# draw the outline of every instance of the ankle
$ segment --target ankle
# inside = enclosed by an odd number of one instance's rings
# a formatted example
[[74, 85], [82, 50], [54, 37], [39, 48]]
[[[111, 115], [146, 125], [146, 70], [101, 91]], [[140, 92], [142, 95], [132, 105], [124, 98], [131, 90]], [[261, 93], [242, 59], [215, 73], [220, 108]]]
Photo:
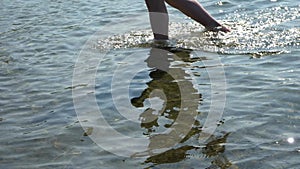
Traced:
[[154, 34], [154, 39], [157, 40], [168, 40], [169, 39], [167, 35], [158, 34]]

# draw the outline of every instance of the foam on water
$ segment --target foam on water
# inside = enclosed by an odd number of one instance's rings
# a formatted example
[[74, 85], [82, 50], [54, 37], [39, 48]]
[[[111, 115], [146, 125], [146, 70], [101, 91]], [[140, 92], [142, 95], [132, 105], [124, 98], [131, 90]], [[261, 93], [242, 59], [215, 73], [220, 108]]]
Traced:
[[[231, 33], [213, 32], [205, 31], [201, 25], [195, 22], [183, 23], [171, 23], [169, 30], [172, 44], [178, 47], [190, 48], [197, 50], [202, 50], [212, 52], [217, 52], [225, 54], [249, 54], [255, 57], [259, 57], [265, 55], [270, 55], [285, 52], [289, 52], [289, 48], [300, 46], [300, 29], [296, 27], [297, 20], [299, 20], [299, 8], [276, 7], [249, 12], [239, 11], [229, 15], [223, 23], [232, 29]], [[121, 35], [115, 35], [99, 41], [99, 47], [109, 49], [141, 47], [150, 47], [153, 43], [152, 38], [153, 40], [151, 29], [143, 30], [134, 31]]]

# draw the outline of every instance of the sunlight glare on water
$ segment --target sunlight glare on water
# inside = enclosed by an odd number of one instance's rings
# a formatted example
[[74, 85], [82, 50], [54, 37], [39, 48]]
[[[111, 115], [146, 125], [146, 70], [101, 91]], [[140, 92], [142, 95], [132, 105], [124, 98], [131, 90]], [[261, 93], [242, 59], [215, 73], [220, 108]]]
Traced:
[[[264, 55], [277, 54], [284, 52], [289, 52], [291, 48], [300, 46], [300, 29], [293, 24], [299, 20], [299, 8], [279, 7], [273, 7], [260, 10], [255, 10], [249, 14], [242, 14], [237, 12], [228, 16], [224, 23], [230, 27], [232, 31], [226, 34], [222, 33], [205, 32], [202, 27], [202, 26], [196, 23], [170, 23], [170, 32], [171, 40], [175, 41], [175, 46], [214, 52], [220, 52], [224, 54], [251, 54], [255, 57], [259, 57]], [[110, 48], [145, 47], [151, 46], [152, 35], [150, 30], [145, 30], [143, 31], [135, 31], [122, 35], [116, 35], [103, 40], [99, 40], [100, 48], [106, 47]], [[285, 25], [285, 29], [281, 27]]]

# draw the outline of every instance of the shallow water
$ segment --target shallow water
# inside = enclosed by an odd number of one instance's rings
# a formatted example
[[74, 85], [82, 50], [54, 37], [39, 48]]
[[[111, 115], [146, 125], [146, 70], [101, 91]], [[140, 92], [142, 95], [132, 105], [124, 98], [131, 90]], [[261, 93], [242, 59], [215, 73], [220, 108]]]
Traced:
[[[213, 15], [231, 28], [232, 32], [228, 34], [205, 32], [203, 28], [173, 9], [169, 8], [171, 22], [170, 27], [171, 47], [157, 47], [152, 41], [147, 12], [143, 1], [134, 0], [130, 1], [63, 1], [45, 0], [31, 1], [5, 0], [0, 2], [0, 62], [1, 66], [0, 133], [0, 168], [196, 168], [299, 168], [300, 139], [299, 130], [300, 125], [299, 80], [300, 69], [299, 58], [300, 53], [299, 2], [295, 0], [283, 1], [239, 1], [235, 0], [223, 1], [200, 1]], [[180, 143], [163, 152], [150, 155], [141, 153], [131, 157], [121, 157], [111, 153], [114, 148], [132, 146], [132, 142], [122, 142], [121, 138], [107, 137], [103, 138], [111, 147], [99, 147], [92, 138], [102, 124], [91, 126], [90, 123], [101, 120], [99, 114], [93, 120], [89, 114], [76, 114], [75, 109], [93, 113], [99, 111], [94, 109], [93, 104], [97, 104], [105, 120], [115, 130], [127, 136], [141, 138], [150, 141], [151, 146], [155, 147], [155, 136], [160, 140], [164, 131], [174, 128], [181, 132], [188, 132]], [[213, 78], [209, 74], [218, 75], [223, 68], [226, 80], [226, 95], [225, 108], [213, 136], [204, 143], [198, 141], [212, 106], [223, 98], [214, 89]], [[195, 119], [194, 123], [182, 123], [191, 129], [184, 130], [173, 123], [180, 114], [180, 106], [187, 108], [184, 115], [185, 120]], [[95, 73], [94, 84], [88, 77], [82, 77], [81, 81], [74, 81], [73, 72], [77, 66], [84, 66], [78, 73]], [[126, 115], [132, 119], [142, 117], [147, 123], [132, 122], [126, 119]], [[149, 111], [151, 106], [156, 107], [156, 121]], [[127, 106], [136, 114], [119, 110]], [[89, 96], [97, 99], [88, 103]], [[161, 105], [165, 111], [160, 113]], [[217, 81], [219, 85], [225, 82]]]

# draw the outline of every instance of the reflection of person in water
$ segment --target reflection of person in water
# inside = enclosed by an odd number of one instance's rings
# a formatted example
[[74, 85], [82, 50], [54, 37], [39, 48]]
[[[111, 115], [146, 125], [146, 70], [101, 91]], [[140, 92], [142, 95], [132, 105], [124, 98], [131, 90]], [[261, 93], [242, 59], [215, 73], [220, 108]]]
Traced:
[[[158, 127], [158, 115], [166, 117], [168, 119], [172, 119], [173, 123], [174, 122], [180, 110], [178, 108], [188, 104], [181, 105], [182, 98], [182, 92], [187, 92], [182, 90], [188, 90], [189, 94], [189, 101], [189, 106], [191, 116], [193, 113], [193, 118], [197, 115], [197, 111], [199, 100], [199, 95], [196, 89], [194, 89], [192, 83], [184, 79], [189, 75], [184, 72], [185, 71], [181, 68], [170, 67], [170, 60], [174, 60], [174, 55], [170, 55], [169, 51], [156, 48], [153, 48], [150, 52], [150, 57], [146, 61], [149, 67], [154, 68], [149, 74], [152, 79], [151, 81], [147, 83], [148, 87], [140, 96], [131, 100], [133, 105], [137, 107], [143, 107], [143, 103], [146, 99], [151, 98], [157, 97], [166, 102], [163, 105], [163, 111], [156, 113], [150, 108], [145, 111], [141, 116], [142, 123], [142, 127], [147, 128], [151, 132], [156, 127]], [[183, 57], [189, 57], [189, 52], [184, 51], [179, 54]], [[173, 124], [169, 123], [164, 125], [167, 129], [169, 127]], [[179, 50], [176, 51], [179, 52]]]
[[[197, 135], [201, 132], [200, 123], [196, 118], [198, 114], [198, 106], [201, 99], [201, 94], [194, 88], [191, 77], [184, 69], [185, 66], [190, 64], [196, 60], [189, 57], [192, 51], [188, 49], [170, 48], [164, 47], [166, 48], [152, 48], [149, 57], [146, 61], [149, 67], [152, 68], [149, 75], [152, 80], [147, 83], [147, 88], [142, 92], [140, 96], [131, 99], [131, 103], [136, 107], [143, 107], [146, 100], [151, 101], [151, 108], [147, 108], [140, 116], [141, 122], [141, 127], [146, 129], [150, 140], [149, 149], [148, 153], [150, 156], [146, 161], [146, 163], [154, 163], [159, 164], [177, 162], [185, 159], [188, 150], [197, 150], [200, 148], [184, 144], [189, 139], [193, 136]], [[218, 145], [225, 142], [227, 135], [224, 136], [224, 137], [216, 141], [214, 140], [203, 149], [203, 153], [209, 156], [217, 156], [224, 151], [224, 146]], [[154, 100], [160, 100], [162, 106], [158, 108], [153, 107], [153, 105], [157, 105]], [[158, 153], [151, 153], [151, 151], [157, 149], [166, 149], [168, 150]], [[178, 143], [182, 144], [180, 148], [173, 149], [174, 145], [178, 147]], [[228, 160], [225, 160], [227, 164], [229, 164]]]

